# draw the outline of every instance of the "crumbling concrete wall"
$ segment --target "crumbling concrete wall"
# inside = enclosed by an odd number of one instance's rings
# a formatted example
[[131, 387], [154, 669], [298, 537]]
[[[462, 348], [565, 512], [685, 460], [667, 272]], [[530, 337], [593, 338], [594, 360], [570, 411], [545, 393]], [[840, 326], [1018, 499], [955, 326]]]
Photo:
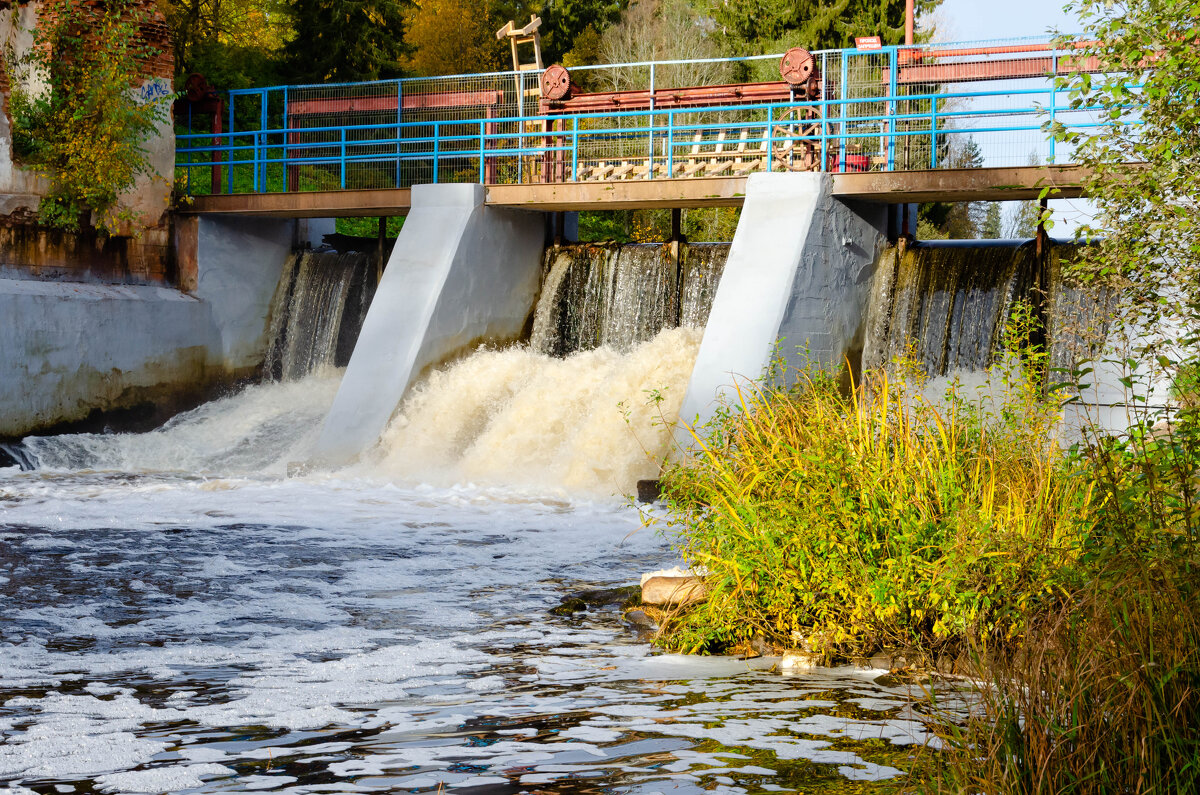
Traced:
[[[117, 231], [128, 241], [114, 245], [96, 244], [96, 236], [85, 230], [80, 236], [65, 236], [40, 229], [35, 222], [41, 198], [48, 193], [50, 182], [21, 163], [14, 152], [10, 106], [13, 76], [0, 58], [0, 208], [0, 226], [9, 231], [0, 233], [0, 269], [27, 269], [34, 273], [53, 273], [56, 278], [70, 278], [73, 271], [78, 278], [135, 283], [152, 282], [166, 283], [172, 273], [166, 240], [169, 235], [168, 211], [174, 179], [174, 135], [170, 112], [174, 66], [169, 25], [155, 0], [141, 0], [137, 8], [148, 17], [140, 27], [142, 38], [157, 52], [144, 63], [143, 80], [131, 89], [142, 102], [162, 102], [166, 111], [155, 132], [145, 144], [152, 173], [139, 176], [134, 187], [119, 198], [119, 206], [131, 212], [133, 220]], [[54, 0], [0, 1], [0, 45], [9, 48], [19, 58], [31, 50], [38, 24], [45, 24], [54, 10]], [[24, 89], [35, 92], [45, 88], [37, 74], [25, 75]], [[97, 7], [94, 0], [85, 7]]]
[[330, 221], [190, 216], [183, 219], [177, 228], [184, 291], [154, 285], [102, 284], [0, 276], [0, 439], [19, 437], [104, 413], [149, 406], [183, 406], [217, 387], [258, 374], [267, 346], [269, 307], [284, 264], [296, 245], [333, 227]]

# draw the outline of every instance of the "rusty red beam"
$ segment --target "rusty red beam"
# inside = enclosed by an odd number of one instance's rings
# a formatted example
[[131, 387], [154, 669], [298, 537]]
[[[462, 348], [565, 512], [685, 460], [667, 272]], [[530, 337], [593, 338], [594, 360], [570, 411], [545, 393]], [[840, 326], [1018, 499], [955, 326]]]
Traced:
[[[755, 83], [698, 87], [659, 89], [653, 92], [645, 90], [583, 93], [566, 100], [541, 102], [542, 113], [580, 113], [619, 110], [649, 110], [652, 106], [656, 109], [672, 109], [723, 104], [756, 103], [790, 101], [793, 97], [793, 88], [787, 82]], [[795, 96], [802, 99], [804, 91], [797, 91]]]
[[[375, 95], [377, 96], [320, 98], [291, 101], [288, 105], [288, 112], [290, 116], [313, 114], [331, 114], [351, 112], [392, 111], [397, 110], [397, 97], [393, 95]], [[502, 102], [503, 92], [493, 90], [468, 92], [445, 92], [404, 95], [402, 99], [402, 109], [429, 109], [471, 106], [491, 106]]]
[[992, 55], [1015, 54], [1037, 52], [1061, 51], [1065, 49], [1081, 49], [1096, 45], [1100, 42], [1090, 40], [1071, 42], [1059, 45], [1048, 43], [1039, 43], [1015, 45], [996, 45], [966, 48], [922, 50], [923, 49], [902, 50], [901, 54], [914, 61], [919, 61], [925, 58], [960, 57], [983, 55]]
[[1056, 68], [1054, 57], [1040, 57], [986, 61], [978, 61], [944, 64], [922, 64], [899, 67], [897, 78], [899, 84], [948, 83], [1043, 77], [1054, 75], [1063, 75], [1078, 72], [1100, 72], [1099, 60], [1095, 57], [1077, 58], [1059, 57]]

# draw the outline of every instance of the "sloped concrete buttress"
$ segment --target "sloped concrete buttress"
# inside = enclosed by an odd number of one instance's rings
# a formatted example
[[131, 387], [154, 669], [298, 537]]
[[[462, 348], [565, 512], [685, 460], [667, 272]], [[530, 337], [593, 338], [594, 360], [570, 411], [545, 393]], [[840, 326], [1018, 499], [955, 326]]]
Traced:
[[[829, 175], [802, 173], [764, 173], [748, 178], [744, 207], [721, 278], [680, 415], [681, 422], [694, 427], [710, 420], [721, 401], [734, 397], [734, 384], [745, 385], [761, 377], [775, 356], [795, 367], [811, 362], [824, 368], [838, 368], [849, 358], [853, 363], [862, 347], [866, 310], [874, 264], [885, 242], [886, 206], [839, 200], [831, 195]], [[676, 436], [681, 447], [691, 447], [691, 435], [681, 427]]]
[[484, 205], [484, 187], [470, 184], [414, 185], [411, 209], [384, 272], [337, 395], [318, 440], [314, 462], [330, 466], [348, 461], [377, 442], [405, 392], [427, 367], [441, 363], [484, 341], [508, 341], [520, 336], [533, 309], [539, 285], [545, 221], [540, 213]]

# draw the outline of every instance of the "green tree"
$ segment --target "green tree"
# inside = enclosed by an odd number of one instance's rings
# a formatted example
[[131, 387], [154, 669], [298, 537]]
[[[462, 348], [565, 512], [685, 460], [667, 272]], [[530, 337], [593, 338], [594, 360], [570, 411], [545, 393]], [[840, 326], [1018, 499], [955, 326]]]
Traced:
[[1003, 228], [1001, 203], [995, 202], [989, 202], [986, 206], [986, 210], [983, 223], [980, 229], [980, 237], [986, 239], [996, 239], [1002, 237]]
[[131, 87], [141, 82], [145, 63], [158, 53], [141, 37], [141, 26], [150, 20], [133, 0], [115, 0], [99, 5], [81, 0], [56, 0], [47, 6], [28, 53], [20, 56], [10, 49], [5, 55], [12, 88], [10, 106], [15, 156], [50, 181], [50, 189], [38, 205], [41, 222], [71, 231], [91, 222], [104, 231], [115, 231], [131, 216], [118, 205], [121, 194], [132, 188], [139, 176], [152, 174], [144, 145], [168, 113], [164, 102], [141, 102]]
[[[905, 0], [719, 0], [713, 4], [713, 15], [725, 49], [732, 54], [747, 55], [783, 51], [795, 45], [811, 50], [853, 46], [855, 36], [879, 35], [885, 44], [900, 44], [904, 42]], [[918, 17], [927, 17], [942, 0], [917, 0]], [[932, 30], [921, 30], [921, 39], [931, 36]]]
[[[986, 202], [959, 202], [953, 203], [937, 202], [923, 204], [920, 208], [918, 229], [937, 230], [937, 238], [962, 239], [972, 239], [980, 237], [987, 221], [988, 208]], [[964, 139], [957, 139], [952, 142], [951, 151], [945, 163], [948, 168], [980, 168], [983, 164], [982, 153], [979, 146], [971, 135]]]
[[290, 0], [290, 12], [293, 20], [294, 37], [285, 47], [284, 56], [287, 81], [304, 83], [364, 81], [399, 76], [404, 55], [405, 13], [408, 3], [403, 0]]
[[[1031, 238], [1036, 235], [1038, 226], [1041, 219], [1041, 209], [1038, 201], [1028, 200], [1008, 204], [1010, 210], [1007, 214], [1004, 226], [1004, 236], [1010, 238]], [[1041, 164], [1041, 160], [1036, 152], [1031, 152], [1027, 162], [1028, 166], [1037, 166]]]
[[544, 60], [548, 63], [562, 61], [577, 65], [594, 63], [600, 42], [600, 32], [618, 19], [629, 0], [547, 0], [541, 10], [543, 25], [541, 29]]
[[508, 57], [509, 45], [496, 40], [495, 31], [503, 24], [501, 20], [507, 10], [492, 2], [476, 2], [472, 0], [415, 0], [407, 15], [407, 42], [412, 51], [407, 66], [415, 74], [424, 76], [486, 72], [512, 68]]
[[1169, 371], [1195, 366], [1200, 346], [1200, 47], [1200, 0], [1075, 0], [1067, 7], [1079, 13], [1089, 43], [1078, 55], [1097, 58], [1104, 76], [1076, 73], [1060, 79], [1060, 86], [1070, 91], [1071, 107], [1091, 109], [1109, 125], [1098, 132], [1069, 131], [1059, 122], [1049, 126], [1059, 140], [1075, 147], [1074, 160], [1084, 167], [1084, 186], [1097, 210], [1094, 223], [1080, 232], [1095, 241], [1075, 273], [1105, 283], [1121, 296], [1118, 319], [1134, 332], [1145, 358]]
[[203, 73], [211, 84], [223, 88], [240, 88], [279, 82], [280, 52], [292, 33], [292, 23], [286, 0], [165, 0], [163, 7], [171, 28], [177, 80], [193, 72]]

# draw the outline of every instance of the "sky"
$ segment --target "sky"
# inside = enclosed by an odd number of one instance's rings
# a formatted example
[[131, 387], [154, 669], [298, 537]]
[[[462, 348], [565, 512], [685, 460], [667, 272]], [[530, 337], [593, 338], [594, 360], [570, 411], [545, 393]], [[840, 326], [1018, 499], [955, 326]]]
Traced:
[[[1055, 28], [1066, 33], [1077, 32], [1080, 28], [1075, 17], [1061, 9], [1066, 0], [944, 0], [932, 19], [937, 28], [936, 40], [940, 42], [970, 41], [1046, 35], [1048, 31]], [[1056, 237], [1071, 237], [1078, 226], [1091, 218], [1093, 213], [1088, 202], [1081, 200], [1051, 200], [1050, 205], [1054, 212], [1054, 226], [1050, 233]]]
[[1064, 0], [945, 0], [934, 15], [938, 41], [964, 41], [1044, 35], [1048, 29], [1056, 27], [1065, 32], [1075, 32], [1079, 27], [1074, 17], [1061, 10]]

